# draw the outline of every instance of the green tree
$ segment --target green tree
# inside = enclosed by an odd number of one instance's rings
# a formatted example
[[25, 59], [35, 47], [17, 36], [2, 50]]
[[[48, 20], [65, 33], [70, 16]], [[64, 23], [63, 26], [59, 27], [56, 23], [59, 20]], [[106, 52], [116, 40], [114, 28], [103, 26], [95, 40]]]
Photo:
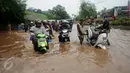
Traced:
[[80, 9], [78, 18], [84, 18], [92, 16], [96, 16], [97, 15], [96, 6], [93, 4], [92, 3], [83, 1], [80, 6]]
[[37, 13], [42, 13], [42, 10], [41, 9], [37, 9]]
[[0, 0], [0, 17], [1, 21], [0, 19], [0, 24], [4, 24], [6, 26], [5, 24], [12, 23], [24, 22], [24, 18], [26, 7], [26, 0]]
[[[65, 7], [61, 6], [62, 5], [58, 5], [54, 7], [52, 8], [54, 9], [49, 9], [46, 11], [42, 11], [39, 9], [32, 8], [32, 7], [27, 10], [30, 11], [43, 14], [47, 16], [48, 19], [66, 19], [70, 18], [69, 14], [66, 12]], [[38, 11], [35, 11], [36, 10]]]
[[102, 9], [100, 13], [102, 17], [104, 16], [107, 10], [107, 8], [103, 8], [105, 9]]
[[55, 8], [54, 6], [52, 10], [49, 10], [49, 12], [56, 16], [56, 19], [66, 19], [70, 18], [65, 9], [66, 8], [60, 5], [57, 5]]

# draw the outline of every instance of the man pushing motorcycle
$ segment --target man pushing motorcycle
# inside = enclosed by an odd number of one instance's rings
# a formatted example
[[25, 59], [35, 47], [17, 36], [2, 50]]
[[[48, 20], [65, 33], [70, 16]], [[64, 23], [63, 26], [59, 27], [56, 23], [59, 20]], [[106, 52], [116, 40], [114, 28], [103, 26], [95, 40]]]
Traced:
[[109, 21], [106, 19], [105, 19], [102, 25], [98, 25], [92, 24], [90, 25], [87, 31], [88, 35], [87, 33], [87, 40], [90, 45], [95, 47], [99, 47], [103, 49], [106, 49], [106, 45], [110, 45], [110, 43], [108, 39], [108, 34], [110, 31], [109, 25]]
[[84, 26], [84, 22], [83, 24], [84, 20], [82, 19], [80, 19], [80, 21], [77, 25], [78, 35], [79, 41], [80, 39], [80, 44], [82, 45], [84, 38], [85, 33], [86, 35], [86, 28]]

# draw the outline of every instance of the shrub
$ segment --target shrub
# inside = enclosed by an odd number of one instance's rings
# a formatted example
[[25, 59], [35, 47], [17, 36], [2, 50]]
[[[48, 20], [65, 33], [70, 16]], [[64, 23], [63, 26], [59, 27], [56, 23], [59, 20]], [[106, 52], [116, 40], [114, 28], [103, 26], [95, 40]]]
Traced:
[[118, 19], [110, 22], [110, 24], [115, 25], [129, 25], [130, 23], [130, 19], [128, 18], [118, 18]]
[[111, 21], [110, 24], [115, 25], [120, 25], [120, 21], [118, 20], [114, 20], [116, 21]]

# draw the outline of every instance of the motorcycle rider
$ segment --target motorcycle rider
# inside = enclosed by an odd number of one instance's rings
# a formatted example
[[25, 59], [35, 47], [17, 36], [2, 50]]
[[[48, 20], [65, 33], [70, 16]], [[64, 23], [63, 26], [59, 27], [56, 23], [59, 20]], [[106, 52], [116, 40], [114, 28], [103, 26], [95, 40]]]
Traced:
[[[104, 30], [106, 31], [102, 31], [107, 33], [107, 37], [109, 32], [110, 32], [110, 26], [109, 22], [105, 16], [104, 19], [103, 25], [96, 27], [96, 29]], [[109, 40], [108, 39], [107, 42], [109, 46], [110, 44]], [[103, 32], [99, 32], [99, 34], [101, 33]]]
[[62, 29], [66, 29], [70, 30], [70, 26], [68, 22], [64, 21], [66, 22], [62, 22], [61, 20], [61, 24], [59, 26], [59, 31], [64, 30]]
[[47, 21], [49, 28], [50, 28], [49, 33], [51, 37], [54, 37], [53, 33], [53, 29], [52, 22], [48, 21]]
[[109, 21], [105, 18], [103, 23], [104, 24], [97, 27], [95, 28], [97, 29], [106, 30], [110, 30], [110, 26]]
[[30, 31], [32, 42], [34, 45], [34, 49], [36, 52], [37, 46], [37, 41], [36, 34], [40, 33], [44, 33], [44, 34], [48, 35], [44, 26], [41, 26], [41, 21], [39, 19], [38, 22], [37, 20], [35, 24], [37, 25], [31, 27], [30, 30]]
[[[103, 23], [102, 29], [108, 30], [107, 31], [107, 37], [109, 32], [110, 32], [110, 25], [108, 20], [106, 20], [108, 19], [104, 20], [104, 25]], [[109, 46], [110, 44], [109, 40], [108, 39], [107, 42]]]
[[59, 35], [60, 33], [59, 37], [59, 41], [62, 41], [62, 35], [61, 31], [64, 29], [68, 29], [69, 33], [71, 29], [69, 28], [71, 28], [68, 22], [64, 21], [65, 22], [61, 21], [61, 25], [60, 23], [58, 30], [59, 28]]

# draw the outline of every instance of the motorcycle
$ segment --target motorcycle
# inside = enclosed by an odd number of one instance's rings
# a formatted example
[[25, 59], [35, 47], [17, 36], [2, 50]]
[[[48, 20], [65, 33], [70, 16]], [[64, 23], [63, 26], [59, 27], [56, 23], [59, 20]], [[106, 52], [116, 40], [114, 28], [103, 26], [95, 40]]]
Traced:
[[48, 40], [47, 38], [49, 37], [44, 34], [40, 33], [41, 34], [37, 34], [36, 37], [37, 41], [36, 39], [36, 44], [32, 44], [34, 45], [34, 49], [36, 49], [36, 51], [41, 52], [45, 52], [49, 49]]
[[64, 29], [60, 31], [59, 38], [59, 42], [70, 42], [70, 38], [69, 33], [70, 31], [68, 29]]
[[88, 43], [92, 46], [97, 47], [104, 49], [106, 49], [106, 45], [108, 44], [108, 34], [109, 30], [104, 30], [106, 29], [103, 30], [99, 29], [98, 30], [96, 26], [89, 26], [88, 30], [87, 31], [87, 39]]

